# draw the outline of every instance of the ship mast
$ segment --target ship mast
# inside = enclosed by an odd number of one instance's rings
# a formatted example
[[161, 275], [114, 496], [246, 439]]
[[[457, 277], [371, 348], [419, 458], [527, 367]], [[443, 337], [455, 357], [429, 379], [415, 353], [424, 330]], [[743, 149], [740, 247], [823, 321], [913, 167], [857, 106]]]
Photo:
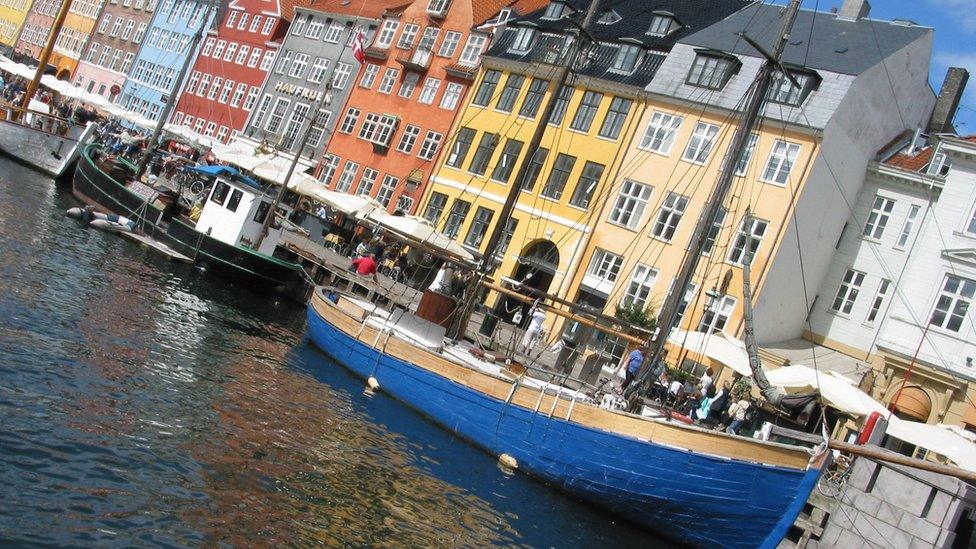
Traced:
[[482, 272], [489, 274], [495, 270], [494, 257], [517, 201], [524, 186], [534, 158], [540, 145], [552, 114], [559, 99], [561, 91], [569, 76], [571, 63], [584, 48], [584, 43], [589, 41], [587, 32], [598, 10], [599, 0], [591, 0], [583, 20], [578, 30], [576, 38], [570, 45], [569, 50], [562, 59], [555, 80], [555, 85], [538, 121], [527, 147], [528, 152], [519, 167], [514, 182], [509, 191], [486, 245], [481, 266]]
[[148, 146], [137, 167], [135, 179], [139, 180], [146, 170], [153, 152], [157, 147], [157, 142], [165, 124], [176, 102], [178, 93], [181, 89], [186, 76], [195, 58], [193, 54], [202, 38], [203, 34], [216, 0], [209, 0], [202, 15], [200, 25], [194, 34], [188, 47], [187, 54], [180, 71], [169, 94], [169, 96], [148, 142]]
[[[798, 85], [782, 66], [780, 60], [787, 44], [800, 6], [800, 0], [791, 0], [784, 12], [781, 30], [771, 53], [767, 53], [742, 33], [742, 38], [766, 57], [755, 80], [755, 84], [746, 104], [741, 120], [731, 143], [725, 164], [693, 233], [689, 249], [684, 257], [671, 293], [666, 299], [657, 323], [660, 328], [656, 339], [649, 341], [649, 365], [657, 364], [663, 353], [670, 332], [675, 326], [679, 308], [689, 287], [702, 255], [709, 231], [732, 185], [736, 166], [745, 152], [750, 135], [756, 127], [776, 70], [782, 71], [785, 78], [789, 78], [794, 85]], [[652, 381], [650, 373], [654, 368], [643, 368], [639, 379], [627, 389], [625, 396], [632, 398], [643, 392]], [[748, 249], [743, 252], [749, 254]]]
[[46, 43], [39, 56], [38, 65], [33, 78], [29, 83], [25, 91], [21, 104], [22, 109], [28, 109], [31, 100], [39, 88], [40, 82], [51, 56], [67, 15], [72, 5], [72, 0], [64, 0], [54, 20]]

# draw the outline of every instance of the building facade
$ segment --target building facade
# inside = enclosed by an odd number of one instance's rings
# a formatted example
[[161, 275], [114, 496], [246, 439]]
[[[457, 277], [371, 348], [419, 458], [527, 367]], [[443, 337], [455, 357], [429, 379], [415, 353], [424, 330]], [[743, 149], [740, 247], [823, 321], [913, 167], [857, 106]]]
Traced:
[[19, 61], [36, 64], [40, 54], [46, 42], [53, 25], [54, 19], [62, 4], [62, 0], [37, 0], [32, 3], [21, 29], [14, 48], [14, 57]]
[[262, 0], [233, 0], [229, 5], [221, 20], [207, 35], [195, 61], [183, 92], [176, 107], [172, 122], [190, 127], [199, 133], [216, 138], [225, 143], [244, 128], [246, 120], [257, 104], [260, 88], [264, 84], [294, 15], [294, 9], [291, 3]]
[[157, 120], [171, 93], [179, 93], [173, 87], [187, 57], [197, 53], [190, 50], [193, 36], [202, 26], [205, 30], [211, 25], [217, 12], [217, 6], [211, 2], [200, 0], [166, 0], [161, 4], [152, 17], [145, 37], [124, 83], [119, 101], [120, 106], [142, 115], [151, 120]]
[[[379, 17], [398, 2], [328, 0], [297, 8], [295, 22], [280, 48], [285, 52], [279, 65], [268, 64], [269, 74], [260, 93], [260, 102], [254, 116], [249, 121], [241, 139], [256, 145], [265, 144], [290, 155], [297, 152], [311, 119], [309, 112], [327, 90], [332, 97], [319, 113], [315, 130], [300, 155], [307, 160], [316, 161], [326, 141], [335, 129], [337, 111], [341, 110], [354, 86], [354, 79], [360, 65], [356, 59], [350, 41], [356, 32], [363, 32], [365, 44], [370, 44], [374, 39]], [[278, 112], [273, 118], [268, 112]]]
[[75, 75], [75, 84], [90, 92], [99, 94], [113, 100], [118, 96], [125, 81], [126, 76], [133, 66], [134, 59], [146, 34], [153, 14], [158, 4], [158, 0], [109, 0], [104, 6], [101, 15], [88, 43]]
[[3, 0], [0, 4], [0, 51], [9, 57], [14, 50], [19, 35], [22, 28], [25, 24], [32, 5], [32, 0]]
[[[321, 180], [335, 190], [373, 196], [391, 211], [414, 212], [459, 108], [475, 75], [482, 52], [488, 44], [489, 31], [476, 28], [496, 15], [508, 3], [498, 0], [415, 0], [384, 12], [374, 39], [365, 50], [365, 63], [360, 67], [349, 67], [349, 74], [337, 73], [338, 83], [352, 88], [337, 122], [337, 131], [331, 136], [317, 171]], [[280, 97], [266, 112], [258, 111], [270, 121], [282, 119], [287, 105]], [[286, 68], [292, 61], [284, 57], [280, 62]]]
[[55, 67], [58, 78], [64, 80], [72, 80], [83, 52], [102, 10], [106, 0], [77, 0], [72, 2], [50, 59], [49, 64]]

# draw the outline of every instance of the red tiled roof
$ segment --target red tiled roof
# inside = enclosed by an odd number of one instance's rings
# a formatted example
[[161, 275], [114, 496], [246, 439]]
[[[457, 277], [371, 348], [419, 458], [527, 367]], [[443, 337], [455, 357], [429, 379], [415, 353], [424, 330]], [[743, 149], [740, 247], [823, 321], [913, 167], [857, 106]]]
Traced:
[[924, 170], [932, 158], [933, 146], [927, 146], [912, 154], [913, 153], [900, 152], [894, 155], [883, 163], [890, 166], [913, 172], [920, 172]]
[[[472, 22], [475, 26], [483, 24], [495, 16], [502, 8], [511, 7], [523, 1], [528, 4], [530, 0], [471, 0], [472, 12]], [[543, 5], [548, 3], [548, 1], [542, 1]], [[521, 14], [527, 13], [519, 10]], [[532, 0], [536, 2], [541, 0]]]
[[279, 0], [280, 12], [281, 18], [291, 22], [294, 18], [294, 14], [295, 8], [308, 5], [312, 0]]
[[378, 19], [387, 11], [405, 7], [410, 4], [404, 0], [312, 0], [308, 7], [316, 11], [362, 17], [372, 19]]

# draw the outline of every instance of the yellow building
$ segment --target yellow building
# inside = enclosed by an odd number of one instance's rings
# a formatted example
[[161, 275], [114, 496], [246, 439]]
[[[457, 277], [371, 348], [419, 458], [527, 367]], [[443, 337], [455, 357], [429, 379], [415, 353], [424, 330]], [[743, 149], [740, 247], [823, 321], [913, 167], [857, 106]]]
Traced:
[[52, 55], [49, 64], [56, 67], [58, 78], [65, 80], [69, 80], [73, 77], [84, 48], [94, 28], [101, 11], [104, 0], [74, 0], [70, 8]]
[[17, 38], [21, 28], [26, 20], [27, 15], [31, 8], [32, 0], [0, 0], [0, 45], [8, 54], [16, 44]]

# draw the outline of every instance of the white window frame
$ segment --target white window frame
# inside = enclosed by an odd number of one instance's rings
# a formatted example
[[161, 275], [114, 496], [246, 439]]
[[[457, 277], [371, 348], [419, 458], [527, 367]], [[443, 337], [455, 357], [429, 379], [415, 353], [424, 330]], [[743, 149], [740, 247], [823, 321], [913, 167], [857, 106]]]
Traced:
[[682, 155], [682, 159], [688, 162], [701, 165], [706, 164], [718, 134], [719, 126], [703, 122], [698, 122], [690, 138]]
[[783, 187], [787, 186], [793, 168], [799, 155], [801, 148], [799, 144], [779, 139], [776, 139], [768, 157], [762, 176], [758, 179], [763, 182]]
[[608, 218], [609, 223], [632, 230], [637, 230], [641, 225], [645, 211], [653, 192], [653, 186], [630, 179], [624, 179], [622, 183], [613, 207]]
[[640, 149], [667, 156], [671, 153], [684, 117], [655, 110], [652, 114], [638, 147]]
[[651, 237], [665, 242], [669, 242], [674, 238], [681, 220], [687, 209], [691, 198], [672, 191], [665, 196], [658, 213], [657, 217], [651, 231]]
[[894, 199], [878, 194], [872, 202], [871, 210], [862, 232], [862, 237], [868, 240], [879, 241], [883, 238], [884, 232], [890, 219], [896, 203]]
[[863, 271], [847, 268], [844, 274], [829, 308], [831, 312], [845, 316], [849, 316], [852, 312], [866, 275]]
[[[968, 313], [976, 292], [976, 281], [952, 274], [946, 274], [936, 303], [930, 318], [929, 323], [944, 331], [956, 333], [961, 333], [964, 325], [966, 324]], [[954, 319], [958, 319], [958, 324], [954, 328], [952, 324]], [[937, 317], [942, 317], [938, 322]]]

